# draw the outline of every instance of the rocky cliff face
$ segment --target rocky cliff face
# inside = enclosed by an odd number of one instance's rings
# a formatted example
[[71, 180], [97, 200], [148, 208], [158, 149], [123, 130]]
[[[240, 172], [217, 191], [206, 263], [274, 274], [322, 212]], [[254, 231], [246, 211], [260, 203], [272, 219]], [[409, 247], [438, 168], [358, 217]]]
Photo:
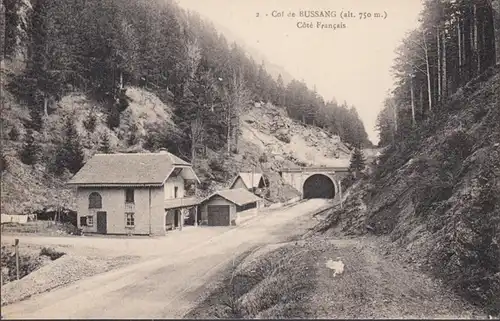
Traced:
[[297, 165], [304, 166], [349, 166], [350, 149], [340, 141], [339, 137], [325, 131], [318, 127], [303, 124], [288, 117], [284, 109], [278, 108], [268, 104], [259, 107], [255, 107], [248, 111], [242, 118], [242, 133], [243, 139], [256, 145], [268, 156], [278, 161], [282, 161], [287, 160]]

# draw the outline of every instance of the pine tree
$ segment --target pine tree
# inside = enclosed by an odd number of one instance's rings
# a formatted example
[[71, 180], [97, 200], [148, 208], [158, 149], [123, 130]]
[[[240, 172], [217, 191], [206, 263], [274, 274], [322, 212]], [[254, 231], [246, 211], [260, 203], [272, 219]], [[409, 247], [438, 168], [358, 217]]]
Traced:
[[107, 154], [109, 154], [111, 151], [109, 137], [107, 133], [104, 133], [102, 136], [99, 148], [99, 152]]
[[97, 118], [95, 114], [94, 110], [91, 110], [87, 117], [83, 122], [83, 124], [85, 128], [88, 132], [92, 133], [95, 131], [96, 127]]
[[119, 126], [120, 124], [120, 112], [117, 105], [116, 104], [112, 104], [114, 105], [111, 105], [109, 113], [107, 119], [107, 124], [110, 129], [113, 129]]
[[62, 174], [65, 168], [74, 174], [83, 166], [84, 157], [82, 145], [81, 145], [79, 136], [77, 132], [72, 119], [68, 118], [65, 125], [65, 135], [64, 139], [58, 148], [56, 155], [55, 162], [55, 166], [54, 171], [58, 174]]
[[37, 163], [40, 151], [40, 147], [37, 144], [34, 137], [32, 129], [28, 129], [25, 138], [25, 142], [21, 151], [21, 153], [20, 157], [22, 162], [27, 165], [33, 165]]
[[361, 173], [361, 171], [365, 169], [365, 164], [366, 160], [360, 148], [355, 148], [354, 152], [351, 158], [349, 169], [349, 171], [353, 174], [355, 178]]
[[137, 125], [134, 123], [132, 123], [129, 128], [128, 133], [127, 144], [130, 146], [132, 146], [136, 144], [138, 140], [137, 134], [138, 130], [138, 129]]
[[279, 74], [277, 81], [277, 100], [276, 104], [279, 106], [284, 106], [285, 102], [284, 96], [285, 94], [285, 88], [282, 76]]
[[30, 117], [29, 127], [33, 130], [38, 131], [40, 131], [42, 129], [43, 123], [41, 112], [41, 111], [34, 106], [31, 106], [29, 111]]
[[20, 5], [20, 1], [14, 0], [3, 0], [3, 6], [1, 6], [4, 11], [3, 13], [5, 18], [4, 22], [5, 30], [4, 42], [2, 48], [6, 48], [2, 54], [5, 57], [9, 56], [13, 54], [16, 47], [16, 40], [18, 30], [17, 29], [20, 19], [18, 12]]

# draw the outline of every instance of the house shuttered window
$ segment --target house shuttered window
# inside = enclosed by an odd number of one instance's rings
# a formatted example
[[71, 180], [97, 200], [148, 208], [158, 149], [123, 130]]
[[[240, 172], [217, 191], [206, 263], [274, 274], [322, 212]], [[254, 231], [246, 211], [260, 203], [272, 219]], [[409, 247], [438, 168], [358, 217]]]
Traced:
[[125, 191], [125, 202], [128, 203], [134, 203], [134, 189], [130, 188], [127, 188]]
[[91, 215], [89, 216], [87, 216], [87, 226], [93, 226], [94, 217]]
[[126, 227], [131, 227], [135, 226], [135, 213], [125, 213]]
[[92, 192], [89, 196], [89, 209], [96, 208], [100, 209], [101, 207], [102, 209], [102, 198], [100, 194], [96, 192]]

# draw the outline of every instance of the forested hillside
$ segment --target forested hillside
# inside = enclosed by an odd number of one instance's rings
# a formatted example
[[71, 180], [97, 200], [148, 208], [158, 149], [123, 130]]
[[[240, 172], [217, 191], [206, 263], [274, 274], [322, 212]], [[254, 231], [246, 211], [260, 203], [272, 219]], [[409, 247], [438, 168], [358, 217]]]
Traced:
[[481, 75], [490, 67], [500, 60], [500, 4], [499, 0], [453, 1], [436, 1], [424, 1], [425, 8], [421, 18], [421, 27], [413, 31], [406, 37], [397, 51], [397, 58], [393, 68], [397, 81], [391, 96], [386, 99], [384, 110], [378, 116], [378, 126], [380, 133], [380, 145], [385, 146], [392, 142], [404, 139], [404, 135], [418, 126], [426, 126], [425, 123], [433, 120], [436, 114], [442, 113], [443, 106], [449, 101], [450, 96], [470, 81]]
[[[202, 188], [209, 188], [212, 183], [222, 184], [240, 169], [268, 170], [276, 168], [276, 158], [269, 159], [268, 150], [277, 150], [273, 146], [255, 147], [254, 142], [242, 136], [245, 115], [260, 106], [255, 112], [282, 114], [273, 111], [276, 107], [297, 123], [301, 123], [324, 140], [323, 145], [339, 146], [342, 151], [337, 157], [349, 155], [345, 146], [366, 146], [371, 144], [354, 107], [332, 101], [328, 102], [302, 82], [294, 80], [285, 85], [281, 77], [274, 78], [236, 43], [229, 44], [210, 22], [202, 19], [196, 13], [185, 11], [172, 1], [146, 0], [129, 1], [113, 0], [88, 1], [80, 0], [3, 0], [0, 19], [6, 31], [1, 40], [4, 51], [2, 57], [2, 170], [11, 175], [2, 175], [3, 194], [11, 204], [10, 210], [21, 211], [12, 204], [17, 201], [35, 203], [42, 206], [71, 204], [69, 193], [60, 191], [68, 177], [78, 171], [87, 159], [97, 152], [111, 153], [116, 152], [153, 151], [164, 148], [194, 164], [203, 181]], [[282, 154], [280, 164], [305, 164], [296, 157]], [[327, 142], [335, 136], [342, 141]]]
[[395, 242], [394, 251], [443, 280], [446, 285], [494, 316], [500, 314], [500, 64], [500, 1], [447, 1], [425, 0], [419, 28], [410, 33], [399, 48], [394, 67], [397, 81], [391, 96], [387, 97], [385, 109], [379, 114], [380, 143], [384, 150], [373, 175], [360, 181], [349, 191], [350, 195], [344, 210], [332, 214], [325, 229], [338, 223], [345, 232], [358, 234], [371, 233], [388, 236]]

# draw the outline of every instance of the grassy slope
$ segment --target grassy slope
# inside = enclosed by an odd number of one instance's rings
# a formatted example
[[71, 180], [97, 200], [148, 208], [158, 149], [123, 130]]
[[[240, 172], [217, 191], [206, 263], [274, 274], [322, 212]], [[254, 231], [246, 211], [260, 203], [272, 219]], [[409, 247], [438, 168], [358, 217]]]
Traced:
[[349, 234], [362, 234], [370, 232], [380, 235], [387, 233], [394, 242], [393, 247], [409, 262], [415, 262], [442, 279], [445, 283], [472, 302], [477, 304], [493, 315], [500, 313], [500, 96], [500, 71], [498, 66], [458, 91], [445, 107], [446, 111], [433, 122], [427, 125], [426, 130], [407, 138], [404, 144], [390, 147], [380, 159], [380, 163], [373, 177], [352, 188], [344, 210], [334, 212], [317, 230], [328, 231], [333, 227]]

